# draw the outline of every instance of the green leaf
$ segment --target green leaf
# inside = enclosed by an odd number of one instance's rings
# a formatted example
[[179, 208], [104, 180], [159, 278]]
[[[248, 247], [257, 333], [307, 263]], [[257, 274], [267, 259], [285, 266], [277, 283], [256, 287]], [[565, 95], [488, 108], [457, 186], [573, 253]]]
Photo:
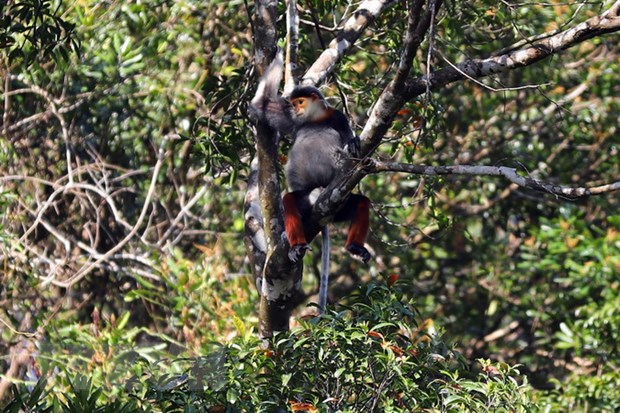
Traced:
[[226, 394], [226, 398], [227, 402], [234, 405], [238, 400], [239, 398], [239, 394], [236, 388], [235, 387], [231, 387], [227, 390]]

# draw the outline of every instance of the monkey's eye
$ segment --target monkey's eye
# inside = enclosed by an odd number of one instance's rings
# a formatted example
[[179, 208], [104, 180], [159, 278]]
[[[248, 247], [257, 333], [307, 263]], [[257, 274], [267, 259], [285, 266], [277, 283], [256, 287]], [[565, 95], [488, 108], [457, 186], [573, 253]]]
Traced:
[[297, 98], [290, 101], [294, 109], [297, 111], [301, 109], [305, 108], [306, 104], [306, 100], [303, 98]]

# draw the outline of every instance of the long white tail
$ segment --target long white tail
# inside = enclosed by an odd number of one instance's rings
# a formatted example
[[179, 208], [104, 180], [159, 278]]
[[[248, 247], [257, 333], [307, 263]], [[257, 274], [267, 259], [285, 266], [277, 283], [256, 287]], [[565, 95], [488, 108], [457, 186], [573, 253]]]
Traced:
[[330, 240], [329, 227], [326, 225], [322, 230], [322, 246], [321, 269], [320, 279], [319, 296], [319, 310], [322, 314], [325, 311], [327, 303], [329, 277], [330, 255]]
[[274, 59], [270, 64], [260, 81], [255, 95], [252, 101], [252, 105], [258, 105], [264, 97], [273, 97], [277, 96], [278, 89], [282, 79], [283, 73], [283, 52], [279, 49]]

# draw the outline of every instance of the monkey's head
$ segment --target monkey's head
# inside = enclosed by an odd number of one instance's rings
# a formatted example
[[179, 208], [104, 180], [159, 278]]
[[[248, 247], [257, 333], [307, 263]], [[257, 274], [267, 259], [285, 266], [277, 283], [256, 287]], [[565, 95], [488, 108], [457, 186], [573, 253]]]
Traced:
[[289, 98], [294, 112], [297, 118], [304, 121], [311, 121], [323, 118], [325, 110], [329, 107], [323, 95], [317, 88], [310, 86], [305, 87], [298, 87], [294, 89]]

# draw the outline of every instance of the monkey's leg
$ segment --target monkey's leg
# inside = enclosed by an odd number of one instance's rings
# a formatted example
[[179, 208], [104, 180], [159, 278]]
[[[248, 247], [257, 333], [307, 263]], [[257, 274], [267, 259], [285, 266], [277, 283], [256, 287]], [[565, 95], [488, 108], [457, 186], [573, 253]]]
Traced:
[[369, 228], [370, 200], [365, 196], [357, 194], [352, 194], [343, 207], [335, 216], [334, 221], [336, 222], [351, 221], [348, 233], [347, 240], [345, 247], [352, 255], [359, 256], [365, 263], [369, 261], [372, 256], [364, 246], [368, 234]]
[[290, 250], [288, 256], [291, 261], [296, 262], [304, 256], [306, 250], [311, 250], [311, 249], [305, 238], [302, 217], [300, 210], [300, 206], [303, 202], [306, 195], [305, 192], [299, 191], [285, 194], [283, 198], [284, 216], [285, 231], [290, 245]]

